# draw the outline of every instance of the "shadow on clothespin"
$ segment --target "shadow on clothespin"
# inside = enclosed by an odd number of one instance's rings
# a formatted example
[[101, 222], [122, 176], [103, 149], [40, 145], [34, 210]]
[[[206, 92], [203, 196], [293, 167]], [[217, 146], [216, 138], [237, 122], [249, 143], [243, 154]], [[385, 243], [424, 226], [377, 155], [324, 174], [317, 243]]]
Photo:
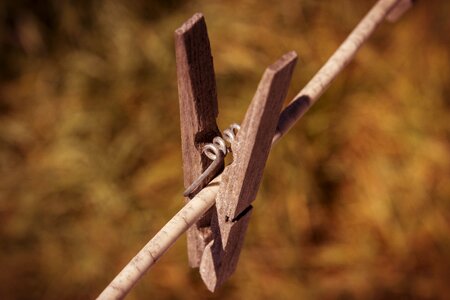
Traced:
[[268, 156], [283, 102], [286, 96], [297, 57], [296, 52], [289, 52], [272, 65], [267, 68], [259, 84], [254, 97], [247, 111], [239, 132], [237, 136], [237, 142], [232, 145], [233, 161], [224, 171], [216, 200], [216, 208], [213, 213], [211, 225], [213, 240], [206, 246], [201, 260], [200, 271], [203, 280], [210, 291], [214, 291], [223, 284], [228, 277], [235, 271], [251, 213], [252, 209], [251, 203], [255, 200]]
[[[201, 154], [203, 146], [215, 137], [221, 135], [216, 123], [218, 111], [215, 76], [210, 46], [205, 21], [202, 14], [197, 13], [175, 31], [175, 43], [180, 113], [184, 183], [185, 188], [189, 187], [207, 168], [211, 161]], [[210, 227], [212, 209], [187, 231], [187, 242], [189, 263], [191, 267], [199, 267], [203, 250], [212, 237]], [[223, 169], [222, 161], [205, 181], [204, 185], [199, 186], [197, 192], [201, 189], [216, 175]], [[188, 202], [196, 193], [192, 194], [185, 198]]]

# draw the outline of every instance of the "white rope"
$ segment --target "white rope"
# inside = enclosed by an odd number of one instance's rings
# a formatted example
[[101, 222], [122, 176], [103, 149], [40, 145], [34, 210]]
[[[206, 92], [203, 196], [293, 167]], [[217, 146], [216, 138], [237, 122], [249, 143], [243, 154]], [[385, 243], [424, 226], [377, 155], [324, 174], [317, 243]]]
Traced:
[[218, 192], [221, 176], [218, 176], [194, 197], [154, 236], [120, 272], [99, 296], [97, 299], [123, 299], [131, 289], [152, 265], [172, 246], [174, 242], [206, 212], [214, 205], [217, 192]]
[[348, 63], [351, 61], [361, 46], [370, 36], [376, 28], [385, 18], [400, 2], [404, 2], [404, 0], [379, 0], [359, 23], [346, 39], [308, 83], [294, 98], [283, 111], [281, 114], [276, 133], [273, 139], [274, 143], [278, 141], [304, 114], [317, 100], [325, 91], [331, 83]]

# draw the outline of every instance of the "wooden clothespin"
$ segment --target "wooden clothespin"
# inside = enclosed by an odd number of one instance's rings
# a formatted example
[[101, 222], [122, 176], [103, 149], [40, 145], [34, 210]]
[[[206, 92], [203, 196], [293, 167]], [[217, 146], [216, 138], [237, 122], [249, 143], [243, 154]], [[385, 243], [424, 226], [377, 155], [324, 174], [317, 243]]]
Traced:
[[[215, 137], [221, 135], [216, 123], [218, 111], [215, 76], [210, 46], [205, 21], [202, 14], [197, 13], [175, 31], [175, 42], [178, 86], [180, 113], [184, 183], [186, 189], [209, 165], [211, 161], [201, 154], [203, 146]], [[212, 209], [193, 226], [187, 231], [187, 242], [189, 263], [191, 267], [198, 267], [206, 244], [212, 239], [210, 227]], [[211, 176], [215, 175], [223, 169], [223, 162], [215, 172], [211, 173]], [[187, 202], [193, 195], [185, 198]], [[204, 188], [200, 185], [199, 189]]]
[[233, 161], [224, 171], [216, 200], [216, 206], [211, 224], [213, 239], [206, 247], [201, 260], [200, 273], [208, 289], [214, 292], [233, 273], [236, 268], [248, 223], [252, 210], [251, 204], [255, 199], [262, 177], [263, 172], [268, 156], [283, 102], [286, 96], [292, 74], [297, 58], [296, 52], [289, 52], [272, 65], [267, 68], [260, 82], [254, 97], [247, 111], [237, 137], [237, 142], [232, 145]]
[[[296, 52], [289, 52], [272, 65], [267, 68], [262, 78], [239, 131], [236, 142], [231, 145], [234, 158], [233, 163], [224, 170], [216, 201], [216, 205], [197, 222], [188, 232], [188, 254], [191, 267], [199, 267], [202, 278], [209, 290], [213, 291], [223, 284], [236, 268], [252, 208], [251, 204], [256, 197], [279, 117], [283, 101], [286, 96], [291, 77], [297, 58]], [[202, 153], [203, 146], [212, 141], [214, 137], [221, 135], [215, 122], [218, 114], [215, 78], [211, 52], [205, 21], [201, 14], [196, 14], [175, 31], [175, 41], [180, 110], [184, 177], [185, 189], [198, 178], [209, 165], [209, 161]], [[223, 163], [209, 176], [213, 177], [223, 170]]]

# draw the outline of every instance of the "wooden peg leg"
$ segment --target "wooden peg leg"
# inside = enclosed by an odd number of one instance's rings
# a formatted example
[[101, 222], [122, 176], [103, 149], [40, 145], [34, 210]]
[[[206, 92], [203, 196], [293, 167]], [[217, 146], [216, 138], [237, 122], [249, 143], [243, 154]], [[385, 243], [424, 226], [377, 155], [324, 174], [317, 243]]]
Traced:
[[[206, 246], [201, 260], [200, 271], [201, 276], [207, 288], [212, 292], [219, 288], [235, 271], [239, 260], [239, 256], [243, 245], [245, 236], [253, 209], [251, 205], [245, 212], [230, 228], [230, 236], [232, 236], [234, 240], [226, 245], [222, 244], [222, 239], [219, 235]], [[217, 232], [218, 224], [217, 213], [214, 211], [213, 216], [212, 227], [215, 233]]]
[[[197, 13], [175, 31], [175, 43], [180, 113], [184, 183], [185, 189], [207, 168], [211, 161], [201, 154], [204, 143], [210, 143], [215, 136], [221, 136], [216, 123], [218, 112], [215, 77], [213, 63], [204, 15]], [[197, 223], [188, 230], [188, 251], [189, 263], [191, 267], [198, 267], [205, 246], [211, 239], [211, 232], [210, 228], [211, 216], [211, 211], [203, 216]], [[224, 168], [222, 163], [214, 174], [218, 173]], [[186, 202], [191, 198], [186, 197]]]
[[233, 273], [236, 267], [252, 209], [251, 203], [255, 200], [271, 145], [271, 142], [275, 132], [283, 101], [286, 97], [291, 77], [297, 58], [296, 52], [289, 52], [272, 65], [267, 68], [260, 82], [254, 97], [248, 109], [240, 130], [237, 136], [237, 141], [232, 147], [234, 159], [232, 164], [225, 169], [216, 199], [216, 207], [211, 225], [214, 239], [206, 246], [201, 262], [200, 271], [202, 278], [209, 290], [213, 291], [223, 284], [226, 279]]

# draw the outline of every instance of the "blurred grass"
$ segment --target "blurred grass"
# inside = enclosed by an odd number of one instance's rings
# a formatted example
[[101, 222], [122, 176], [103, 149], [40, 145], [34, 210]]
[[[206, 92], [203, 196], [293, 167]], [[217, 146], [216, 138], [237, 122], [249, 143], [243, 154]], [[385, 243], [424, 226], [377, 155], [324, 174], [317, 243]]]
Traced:
[[[93, 299], [148, 239], [182, 206], [182, 179], [173, 31], [195, 12], [203, 12], [207, 21], [217, 76], [221, 129], [242, 118], [264, 68], [288, 50], [296, 50], [300, 57], [288, 99], [292, 98], [338, 46], [375, 1], [188, 1], [30, 1], [0, 1], [0, 266], [0, 299]], [[204, 288], [197, 271], [188, 269], [184, 238], [177, 243], [131, 292], [129, 299], [247, 298], [254, 299], [449, 299], [450, 289], [447, 282], [450, 275], [450, 118], [449, 5], [447, 1], [422, 1], [396, 24], [383, 24], [320, 101], [272, 151], [237, 272], [226, 286], [213, 295]]]

